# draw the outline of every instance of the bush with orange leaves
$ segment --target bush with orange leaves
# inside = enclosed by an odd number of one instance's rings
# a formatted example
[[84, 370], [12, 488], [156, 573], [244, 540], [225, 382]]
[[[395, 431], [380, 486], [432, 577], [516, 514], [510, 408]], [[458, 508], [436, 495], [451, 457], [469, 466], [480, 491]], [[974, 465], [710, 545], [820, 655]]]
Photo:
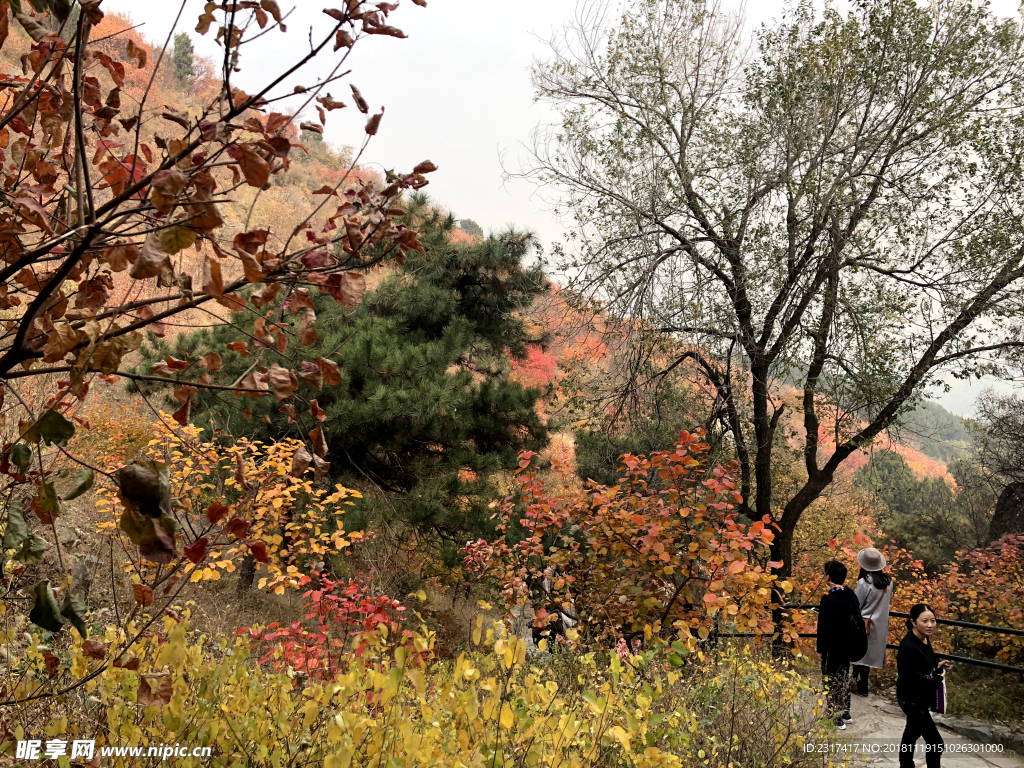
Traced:
[[[529, 600], [529, 588], [547, 575], [552, 582], [552, 601], [568, 609], [570, 600], [591, 639], [599, 640], [675, 631], [691, 650], [699, 637], [705, 638], [716, 624], [724, 631], [772, 634], [771, 598], [776, 582], [766, 558], [773, 534], [768, 520], [741, 523], [737, 509], [739, 499], [731, 465], [708, 467], [703, 433], [681, 432], [674, 448], [647, 456], [622, 456], [622, 479], [612, 488], [593, 483], [579, 492], [568, 488], [554, 495], [537, 472], [532, 453], [522, 453], [517, 476], [519, 491], [498, 505], [498, 540], [472, 542], [463, 549], [466, 569], [497, 584], [507, 607]], [[546, 619], [551, 604], [538, 610], [538, 623]], [[789, 592], [788, 582], [776, 586]]]
[[[877, 546], [887, 560], [886, 572], [895, 579], [890, 611], [907, 613], [915, 603], [924, 603], [932, 607], [938, 618], [1024, 630], [1024, 609], [1017, 600], [1008, 600], [1006, 595], [1017, 595], [1024, 589], [1024, 536], [1008, 535], [986, 547], [957, 552], [952, 562], [932, 573], [926, 571], [922, 562], [910, 551], [893, 543]], [[992, 658], [1001, 663], [1019, 666], [1024, 662], [1024, 637], [939, 625], [932, 641], [939, 652]], [[795, 564], [792, 579], [795, 588], [793, 604], [816, 604], [826, 589], [819, 559]], [[851, 538], [834, 539], [827, 544], [832, 557], [847, 565], [851, 574], [857, 573], [856, 555], [859, 550], [873, 544], [870, 537], [859, 531]], [[792, 611], [794, 629], [800, 632], [815, 632], [815, 615], [808, 611]], [[890, 621], [889, 644], [897, 644], [906, 632], [903, 618], [893, 617]], [[805, 650], [811, 648], [812, 639], [799, 642]], [[882, 675], [884, 679], [892, 678], [893, 669]], [[847, 581], [851, 587], [856, 578]]]

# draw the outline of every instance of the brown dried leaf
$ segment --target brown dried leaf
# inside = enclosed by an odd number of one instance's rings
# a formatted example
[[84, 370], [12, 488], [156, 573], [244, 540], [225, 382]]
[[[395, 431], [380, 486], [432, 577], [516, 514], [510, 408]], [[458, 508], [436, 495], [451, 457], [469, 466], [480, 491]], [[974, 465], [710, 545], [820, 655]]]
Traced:
[[270, 173], [270, 167], [267, 161], [260, 156], [250, 145], [243, 145], [238, 148], [236, 156], [241, 171], [247, 183], [251, 186], [259, 188], [267, 184]]
[[206, 370], [215, 372], [221, 369], [223, 364], [221, 356], [218, 353], [210, 352], [200, 358], [199, 363], [200, 367]]
[[271, 303], [275, 298], [279, 291], [280, 283], [265, 284], [261, 289], [253, 292], [250, 298], [253, 305], [259, 308]]
[[341, 384], [341, 377], [337, 363], [322, 357], [318, 357], [315, 361], [323, 375], [325, 383], [332, 386], [336, 386]]
[[101, 660], [107, 657], [107, 647], [99, 640], [94, 638], [83, 641], [82, 645], [82, 652], [86, 657]]
[[43, 363], [50, 363], [59, 361], [78, 344], [78, 333], [66, 323], [60, 323], [54, 327], [47, 339], [43, 349], [44, 354]]
[[313, 418], [320, 422], [324, 422], [326, 419], [326, 413], [321, 407], [320, 409], [317, 398], [310, 401], [310, 413]]
[[251, 283], [258, 283], [264, 280], [265, 274], [254, 256], [244, 251], [237, 252], [242, 263], [245, 279]]
[[235, 481], [243, 488], [248, 490], [251, 486], [246, 476], [246, 470], [245, 461], [241, 454], [235, 453], [235, 461], [236, 467], [234, 477]]
[[135, 60], [138, 69], [145, 69], [147, 62], [147, 51], [143, 48], [137, 45], [129, 38], [126, 48], [126, 58]]
[[350, 84], [351, 89], [355, 103], [360, 112], [364, 114], [368, 113], [368, 104], [358, 88], [354, 84]]
[[234, 517], [225, 525], [224, 530], [225, 534], [233, 536], [240, 539], [246, 536], [251, 525], [248, 521], [238, 517]]
[[103, 254], [103, 259], [110, 267], [112, 272], [119, 272], [126, 269], [138, 259], [140, 252], [138, 246], [131, 244], [114, 246], [106, 249]]
[[3, 0], [0, 4], [0, 47], [1, 49], [9, 34], [9, 13], [10, 9], [8, 0]]
[[227, 344], [226, 348], [238, 353], [243, 357], [247, 357], [249, 353], [248, 347], [245, 341], [235, 341]]
[[150, 199], [154, 206], [163, 213], [168, 213], [172, 210], [176, 196], [184, 187], [187, 182], [187, 177], [178, 170], [171, 169], [157, 172], [152, 179]]
[[378, 131], [381, 120], [383, 116], [383, 107], [381, 112], [373, 115], [366, 124], [365, 129], [366, 134], [371, 136], [375, 135]]
[[286, 32], [286, 27], [282, 20], [282, 15], [278, 3], [274, 0], [261, 0], [260, 5], [263, 10], [270, 14], [279, 25], [282, 32]]
[[296, 389], [289, 371], [274, 363], [271, 365], [268, 376], [268, 383], [276, 401], [280, 402], [290, 397]]
[[366, 291], [366, 280], [364, 274], [352, 272], [346, 272], [332, 275], [324, 286], [324, 290], [332, 295], [338, 302], [347, 307], [356, 307], [361, 303]]
[[[145, 326], [148, 331], [161, 338], [166, 337], [166, 326], [162, 321], [154, 320], [149, 325]], [[150, 320], [155, 317], [155, 313], [150, 305], [145, 305], [137, 310], [136, 314], [139, 319]]]
[[315, 451], [320, 457], [325, 458], [327, 453], [327, 447], [323, 433], [322, 427], [317, 427], [311, 431], [310, 430], [309, 436]]
[[157, 232], [152, 232], [147, 235], [140, 253], [129, 273], [130, 277], [137, 279], [146, 279], [159, 276], [162, 268], [170, 265], [170, 256]]
[[43, 40], [47, 32], [45, 27], [37, 21], [34, 17], [24, 13], [15, 13], [14, 15], [23, 28], [33, 40], [37, 43]]
[[276, 343], [274, 338], [268, 330], [266, 326], [266, 318], [261, 317], [256, 319], [254, 326], [254, 330], [253, 337], [257, 348], [273, 348]]
[[317, 334], [315, 329], [316, 317], [313, 309], [305, 309], [297, 330], [297, 338], [299, 345], [308, 346], [317, 341]]
[[173, 693], [173, 681], [169, 674], [157, 676], [141, 677], [137, 693], [137, 702], [144, 706], [168, 706]]
[[220, 261], [211, 255], [207, 255], [204, 264], [203, 282], [202, 287], [204, 292], [213, 297], [219, 298], [224, 296], [224, 289]]
[[318, 366], [305, 360], [302, 364], [302, 369], [298, 375], [303, 381], [318, 392], [322, 391], [323, 383], [323, 375]]
[[180, 403], [187, 403], [194, 394], [198, 391], [196, 387], [184, 384], [175, 389], [173, 392], [173, 397]]
[[293, 455], [293, 462], [290, 474], [294, 477], [301, 477], [312, 463], [313, 457], [304, 446], [300, 446]]
[[142, 584], [134, 584], [132, 588], [137, 603], [138, 603], [144, 607], [147, 607], [153, 604], [154, 596], [153, 590], [149, 586]]
[[331, 463], [325, 461], [318, 456], [314, 455], [313, 457], [314, 469], [314, 482], [319, 483], [324, 480], [330, 468]]
[[190, 420], [191, 414], [191, 400], [188, 400], [172, 414], [172, 418], [181, 426], [187, 426]]

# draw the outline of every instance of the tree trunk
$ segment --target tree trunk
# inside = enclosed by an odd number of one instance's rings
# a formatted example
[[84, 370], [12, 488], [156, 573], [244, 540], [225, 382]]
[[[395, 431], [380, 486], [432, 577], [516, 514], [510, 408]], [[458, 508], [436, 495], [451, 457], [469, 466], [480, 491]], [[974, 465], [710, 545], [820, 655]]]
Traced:
[[240, 596], [245, 594], [253, 585], [256, 572], [256, 562], [251, 553], [244, 557], [239, 569], [239, 576], [236, 585], [236, 593]]
[[1024, 534], [1024, 482], [1014, 482], [1006, 486], [1001, 493], [996, 503], [995, 510], [989, 529], [989, 542], [995, 541], [1008, 534]]

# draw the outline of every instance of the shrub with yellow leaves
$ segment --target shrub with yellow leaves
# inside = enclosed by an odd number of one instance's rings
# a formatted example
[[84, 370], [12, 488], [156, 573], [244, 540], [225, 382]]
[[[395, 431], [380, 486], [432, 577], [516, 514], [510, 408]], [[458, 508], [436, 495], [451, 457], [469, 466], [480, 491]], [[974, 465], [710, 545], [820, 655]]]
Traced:
[[[96, 492], [100, 531], [110, 537], [111, 592], [107, 616], [89, 610], [89, 571], [52, 584], [35, 542], [41, 540], [28, 527], [21, 500], [11, 503], [3, 540], [4, 550], [15, 550], [15, 560], [3, 563], [3, 578], [8, 586], [0, 605], [3, 653], [10, 661], [0, 682], [0, 706], [46, 701], [68, 695], [101, 671], [109, 661], [133, 655], [166, 610], [182, 599], [184, 590], [195, 582], [218, 579], [242, 566], [241, 579], [254, 580], [259, 563], [265, 571], [259, 586], [277, 593], [298, 585], [304, 574], [342, 554], [359, 534], [346, 535], [339, 517], [359, 494], [339, 486], [326, 490], [318, 478], [307, 478], [301, 442], [290, 440], [267, 444], [242, 438], [229, 445], [202, 441], [196, 427], [180, 427], [168, 417], [154, 427], [144, 457], [101, 479]], [[69, 661], [71, 627], [81, 639], [84, 655], [102, 664], [89, 666]], [[25, 630], [44, 631], [35, 651], [25, 645]], [[114, 638], [95, 637], [95, 630], [115, 619]], [[43, 660], [43, 675], [35, 675], [24, 665], [35, 656]], [[87, 484], [80, 483], [64, 499], [80, 495], [94, 483], [91, 472]], [[121, 576], [115, 576], [115, 551], [120, 559]], [[30, 591], [22, 585], [43, 574]], [[127, 605], [119, 592], [131, 589]]]
[[[191, 426], [182, 427], [165, 415], [154, 427], [145, 460], [121, 469], [115, 478], [116, 482], [98, 489], [98, 507], [105, 519], [98, 527], [116, 539], [128, 557], [124, 567], [144, 588], [171, 587], [182, 575], [192, 582], [220, 579], [223, 572], [233, 573], [240, 562], [264, 564], [266, 574], [258, 584], [281, 595], [287, 587], [296, 587], [303, 571], [342, 553], [360, 533], [346, 535], [339, 518], [360, 494], [338, 485], [330, 492], [306, 472], [310, 463], [301, 442], [292, 439], [268, 444], [242, 437], [230, 445], [200, 440], [201, 430]], [[144, 473], [155, 478], [156, 510], [146, 511], [144, 494], [134, 491]], [[158, 571], [162, 574], [155, 584], [145, 582]]]
[[[21, 704], [17, 725], [7, 731], [0, 752], [12, 752], [15, 738], [95, 739], [98, 746], [143, 747], [165, 743], [212, 747], [212, 757], [178, 757], [175, 765], [223, 767], [318, 766], [341, 768], [400, 766], [549, 766], [650, 768], [696, 766], [810, 765], [816, 756], [803, 753], [802, 744], [822, 737], [819, 699], [798, 673], [743, 651], [730, 651], [679, 670], [667, 669], [648, 656], [607, 657], [564, 650], [528, 658], [522, 638], [507, 638], [500, 623], [483, 632], [482, 617], [473, 636], [478, 645], [451, 662], [432, 658], [433, 634], [425, 629], [411, 635], [411, 645], [389, 645], [386, 625], [354, 638], [350, 663], [330, 681], [256, 665], [245, 638], [214, 643], [189, 631], [187, 610], [179, 620], [164, 616], [161, 629], [139, 640], [131, 657], [97, 665], [78, 636], [69, 652], [70, 663], [83, 683], [69, 695], [50, 703], [50, 718], [28, 718], [32, 703]], [[23, 662], [28, 679], [47, 675], [38, 640]], [[123, 632], [109, 628], [105, 640], [113, 649], [137, 628], [130, 626]], [[145, 760], [114, 757], [111, 767], [145, 765]]]

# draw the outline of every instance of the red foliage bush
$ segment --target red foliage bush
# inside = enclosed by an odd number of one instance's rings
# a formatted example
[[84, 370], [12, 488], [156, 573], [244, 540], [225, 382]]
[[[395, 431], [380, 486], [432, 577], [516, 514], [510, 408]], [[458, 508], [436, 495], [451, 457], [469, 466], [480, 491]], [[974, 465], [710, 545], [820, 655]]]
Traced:
[[270, 665], [276, 672], [290, 668], [320, 680], [329, 680], [346, 671], [351, 660], [363, 656], [359, 638], [365, 633], [383, 635], [391, 645], [404, 645], [411, 635], [402, 629], [405, 608], [397, 601], [385, 595], [373, 597], [367, 595], [363, 584], [355, 581], [335, 581], [320, 573], [299, 578], [300, 585], [315, 585], [305, 593], [304, 617], [287, 626], [274, 622], [265, 628], [241, 628], [239, 634], [250, 634], [250, 646], [259, 654], [259, 663]]

